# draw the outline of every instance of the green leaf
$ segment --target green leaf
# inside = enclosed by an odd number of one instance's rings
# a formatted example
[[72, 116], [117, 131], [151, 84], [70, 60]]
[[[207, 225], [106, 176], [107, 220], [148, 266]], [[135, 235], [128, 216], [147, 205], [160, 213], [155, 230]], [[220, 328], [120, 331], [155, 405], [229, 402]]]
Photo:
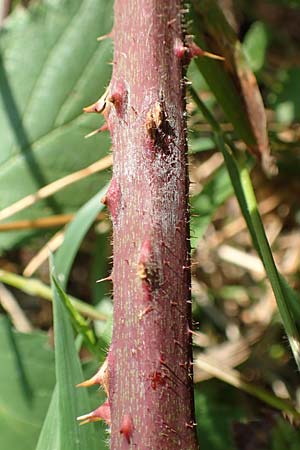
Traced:
[[264, 229], [258, 208], [253, 188], [248, 170], [244, 160], [245, 158], [240, 154], [239, 161], [235, 158], [236, 150], [233, 144], [222, 131], [220, 127], [211, 113], [193, 90], [192, 95], [203, 114], [214, 130], [216, 142], [223, 155], [224, 159], [233, 188], [253, 242], [255, 248], [262, 261], [271, 284], [274, 293], [281, 318], [288, 337], [292, 352], [298, 368], [300, 368], [300, 360], [299, 305], [298, 307], [299, 299], [297, 295], [282, 276], [278, 272], [273, 257]]
[[56, 289], [59, 295], [61, 300], [65, 307], [76, 331], [76, 332], [82, 336], [85, 343], [87, 347], [91, 352], [95, 353], [99, 353], [97, 348], [96, 341], [96, 337], [92, 329], [82, 315], [75, 309], [70, 300], [66, 294], [60, 286], [54, 276], [53, 281]]
[[224, 57], [224, 62], [205, 57], [197, 57], [195, 62], [230, 122], [232, 123], [237, 134], [247, 145], [249, 150], [257, 156], [266, 172], [271, 174], [276, 172], [276, 168], [270, 154], [264, 106], [255, 77], [248, 64], [241, 45], [235, 32], [228, 22], [216, 0], [192, 0], [191, 16], [192, 20], [192, 32], [195, 36], [196, 43], [202, 48]]
[[294, 314], [294, 309], [292, 306], [296, 296], [290, 294], [291, 289], [281, 275], [278, 273], [258, 209], [253, 187], [251, 181], [246, 165], [242, 162], [238, 162], [234, 156], [225, 145], [222, 137], [219, 133], [216, 137], [219, 147], [223, 154], [226, 165], [242, 212], [246, 222], [255, 247], [263, 263], [274, 293], [279, 311], [291, 348], [296, 364], [300, 370], [300, 335], [297, 323]]
[[97, 335], [101, 340], [102, 346], [105, 349], [109, 347], [111, 340], [112, 336], [113, 320], [113, 305], [111, 299], [104, 297], [101, 301], [97, 306], [97, 310], [99, 311], [107, 317], [108, 317], [108, 320], [104, 322], [99, 321], [95, 323], [95, 331]]
[[36, 450], [59, 450], [59, 435], [57, 431], [59, 427], [58, 417], [57, 413], [58, 409], [58, 397], [57, 386], [55, 388], [52, 395], [51, 402], [49, 406], [46, 418], [42, 429], [39, 438]]
[[[76, 417], [90, 411], [91, 407], [86, 389], [76, 389], [76, 385], [83, 380], [83, 375], [79, 358], [76, 350], [73, 333], [67, 312], [62, 301], [61, 296], [62, 291], [57, 289], [57, 282], [52, 284], [54, 303], [54, 325], [55, 347], [56, 374], [58, 398], [58, 409], [55, 413], [58, 415], [59, 431], [59, 450], [69, 449], [76, 450], [98, 450], [101, 437], [98, 429], [92, 424], [87, 427], [80, 427], [76, 421]], [[54, 268], [51, 268], [53, 282], [54, 282]]]
[[56, 269], [60, 283], [65, 286], [72, 264], [82, 241], [85, 235], [99, 213], [104, 207], [103, 203], [101, 203], [101, 199], [107, 191], [107, 186], [106, 186], [93, 197], [80, 209], [71, 223], [67, 226], [63, 243], [56, 253], [55, 259]]
[[[84, 135], [94, 129], [99, 127], [101, 119], [96, 115], [83, 114], [81, 109], [101, 96], [109, 79], [111, 68], [107, 63], [111, 57], [111, 43], [109, 39], [99, 43], [95, 38], [110, 31], [112, 23], [112, 1], [84, 0], [65, 0], [60, 2], [45, 0], [26, 9], [16, 9], [6, 23], [0, 34], [0, 132], [1, 136], [0, 173], [0, 210], [54, 180], [87, 166], [104, 155], [108, 150], [110, 143], [108, 133], [103, 133], [90, 139], [84, 139]], [[75, 210], [81, 205], [102, 186], [107, 179], [106, 173], [94, 175], [67, 188], [50, 199], [39, 202], [29, 209], [18, 214], [14, 218], [31, 218]], [[0, 240], [0, 248], [8, 248], [32, 232], [1, 233]]]
[[245, 416], [244, 412], [237, 401], [238, 394], [226, 386], [223, 390], [222, 399], [217, 397], [218, 391], [218, 383], [214, 380], [200, 386], [200, 389], [196, 388], [195, 395], [196, 417], [200, 419], [197, 422], [197, 429], [202, 450], [237, 450], [233, 442], [232, 429], [233, 422], [242, 420]]
[[[62, 246], [60, 248], [56, 254], [55, 259], [58, 268], [60, 281], [62, 286], [66, 286], [70, 270], [79, 247], [87, 231], [95, 218], [103, 206], [99, 201], [106, 190], [106, 186], [101, 192], [97, 194], [86, 204], [81, 208], [67, 228]], [[69, 352], [73, 352], [72, 358], [72, 362], [76, 369], [75, 373], [68, 375], [71, 377], [79, 376], [79, 380], [66, 387], [70, 390], [74, 390], [72, 394], [75, 399], [68, 398], [67, 395], [63, 397], [66, 405], [66, 409], [70, 409], [71, 414], [75, 414], [74, 409], [79, 404], [83, 410], [72, 416], [73, 422], [68, 416], [68, 423], [72, 432], [72, 427], [80, 427], [77, 423], [74, 424], [75, 417], [91, 410], [86, 404], [87, 396], [77, 395], [85, 390], [75, 390], [74, 386], [83, 379], [79, 360], [75, 348], [74, 342], [71, 338], [72, 334], [71, 326], [68, 320], [68, 315], [61, 301], [60, 296], [62, 289], [58, 290], [53, 282], [52, 287], [54, 295], [53, 297], [64, 315], [60, 327], [66, 325], [65, 332], [71, 340], [71, 347], [65, 349]], [[44, 443], [49, 446], [47, 431], [51, 426], [53, 419], [53, 415], [57, 415], [59, 408], [60, 401], [53, 399], [43, 426], [43, 430], [39, 440], [40, 447], [36, 450], [42, 450]], [[58, 396], [60, 396], [58, 385], [59, 377], [58, 375], [60, 370], [64, 371], [63, 360], [61, 360], [61, 364], [56, 366], [57, 374], [57, 384]], [[55, 443], [59, 441], [58, 427], [51, 437]], [[106, 441], [102, 430], [98, 426], [99, 432], [98, 440]], [[60, 446], [58, 450], [64, 450]], [[61, 374], [62, 379], [65, 374]], [[67, 383], [71, 380], [65, 380]], [[65, 345], [68, 345], [66, 341]]]
[[[236, 131], [245, 141], [251, 145], [255, 144], [255, 139], [248, 118], [245, 113], [245, 109], [241, 98], [229, 73], [226, 71], [222, 62], [207, 58], [202, 57], [195, 60], [196, 65], [202, 74], [211, 90], [222, 107], [226, 115], [235, 127]], [[214, 32], [216, 40], [218, 36], [221, 44], [222, 38], [224, 43], [230, 39], [229, 49], [233, 48], [231, 43], [237, 41], [234, 33], [217, 6], [216, 2], [210, 3], [205, 0], [205, 4], [194, 0], [192, 2], [192, 14], [193, 26], [192, 30], [197, 43], [201, 48], [205, 49], [207, 45], [204, 37], [205, 33], [209, 36]], [[219, 47], [220, 56], [224, 56], [222, 51]], [[208, 48], [208, 50], [216, 52], [216, 49]], [[216, 27], [212, 33], [211, 27]]]
[[20, 378], [20, 374], [10, 338], [5, 325], [5, 318], [0, 317], [0, 424], [1, 448], [12, 449], [32, 450], [35, 446], [38, 438], [44, 416], [47, 410], [54, 384], [54, 355], [48, 343], [48, 338], [45, 333], [37, 332], [25, 334], [12, 331], [17, 345], [26, 379], [26, 383], [30, 390], [30, 395], [25, 395]]
[[299, 445], [299, 430], [292, 427], [291, 424], [280, 416], [275, 414], [273, 409], [267, 408], [257, 409], [257, 404], [252, 401], [250, 397], [246, 397], [239, 390], [235, 390], [227, 385], [225, 386], [216, 380], [211, 380], [196, 387], [195, 394], [196, 417], [198, 418], [197, 427], [201, 446], [201, 450], [235, 450], [246, 449], [248, 444], [250, 445], [249, 449], [296, 450]]
[[251, 26], [247, 32], [243, 42], [243, 48], [248, 59], [249, 64], [252, 70], [255, 72], [259, 71], [263, 66], [265, 61], [265, 57], [268, 44], [268, 34], [265, 25], [261, 22], [254, 22]]
[[295, 93], [299, 92], [300, 86], [300, 69], [297, 67], [293, 67], [285, 72], [282, 82], [280, 86], [278, 95], [275, 95], [275, 99], [273, 107], [275, 108], [277, 120], [281, 123], [288, 125], [300, 119], [300, 100], [298, 95], [295, 95]]
[[225, 166], [221, 166], [214, 174], [212, 178], [206, 183], [202, 191], [191, 199], [191, 210], [192, 214], [191, 221], [191, 246], [196, 247], [198, 240], [202, 237], [211, 221], [214, 214], [220, 205], [222, 205], [233, 193], [232, 185]]
[[189, 153], [192, 154], [205, 151], [212, 150], [215, 148], [215, 144], [212, 138], [208, 137], [198, 137], [190, 136], [189, 139]]
[[272, 431], [272, 444], [271, 449], [274, 450], [284, 450], [282, 449], [296, 450], [299, 448], [300, 436], [300, 432], [298, 427], [294, 428], [291, 424], [279, 417], [276, 422], [276, 426]]

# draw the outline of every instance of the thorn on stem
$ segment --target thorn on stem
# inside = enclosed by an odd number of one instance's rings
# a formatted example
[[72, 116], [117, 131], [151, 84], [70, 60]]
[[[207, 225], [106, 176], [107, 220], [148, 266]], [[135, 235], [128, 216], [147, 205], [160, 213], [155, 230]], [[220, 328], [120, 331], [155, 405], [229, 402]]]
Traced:
[[185, 64], [188, 64], [192, 58], [200, 56], [201, 57], [205, 57], [218, 60], [224, 60], [225, 58], [221, 56], [208, 52], [200, 48], [193, 40], [191, 36], [187, 36], [186, 41], [186, 45], [178, 38], [176, 38], [174, 46], [174, 53], [178, 58], [183, 60]]
[[108, 364], [107, 357], [106, 359], [96, 374], [92, 377], [91, 378], [76, 385], [76, 387], [89, 387], [94, 385], [99, 384], [103, 387], [108, 397], [109, 386], [108, 369]]
[[120, 433], [124, 436], [128, 444], [130, 444], [134, 428], [132, 418], [130, 414], [126, 414], [123, 416], [122, 423], [120, 429]]
[[113, 31], [110, 32], [110, 33], [97, 37], [97, 41], [100, 41], [98, 42], [105, 40], [109, 38], [113, 39]]
[[106, 122], [104, 125], [97, 129], [91, 132], [84, 136], [85, 138], [89, 138], [101, 132], [109, 130], [108, 129], [108, 125]]
[[110, 85], [109, 85], [102, 96], [94, 103], [84, 108], [83, 109], [84, 112], [89, 113], [103, 113], [105, 117], [106, 117], [109, 111], [109, 108], [107, 102], [107, 98], [109, 94], [110, 90]]
[[147, 314], [153, 311], [153, 307], [152, 306], [148, 306], [148, 307], [144, 309], [144, 310], [140, 312], [138, 316], [140, 320]]
[[114, 177], [112, 179], [106, 195], [100, 200], [106, 205], [109, 210], [113, 220], [116, 220], [119, 210], [120, 203], [121, 199], [121, 191], [119, 185]]
[[95, 410], [87, 414], [77, 417], [77, 419], [80, 423], [80, 425], [82, 425], [102, 420], [104, 420], [110, 427], [111, 423], [111, 417], [110, 406], [108, 400], [105, 402], [99, 407]]
[[127, 105], [127, 100], [128, 94], [124, 81], [117, 81], [113, 87], [112, 87], [110, 95], [108, 99], [109, 102], [112, 103], [115, 108], [116, 112], [118, 116], [123, 116]]
[[196, 427], [197, 423], [193, 422], [187, 423], [186, 421], [185, 426], [188, 428], [194, 429], [192, 428]]
[[223, 61], [225, 58], [219, 55], [214, 54], [206, 51], [200, 48], [192, 39], [188, 39], [187, 45], [189, 50], [190, 56], [191, 58], [199, 56], [201, 57], [205, 57], [218, 60]]
[[111, 275], [110, 276], [97, 280], [96, 279], [96, 283], [99, 283], [107, 281], [112, 281], [113, 279]]

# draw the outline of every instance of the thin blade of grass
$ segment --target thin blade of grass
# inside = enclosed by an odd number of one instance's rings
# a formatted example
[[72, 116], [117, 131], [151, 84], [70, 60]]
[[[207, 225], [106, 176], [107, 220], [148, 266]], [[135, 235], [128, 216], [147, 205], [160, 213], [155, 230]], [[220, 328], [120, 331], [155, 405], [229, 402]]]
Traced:
[[[99, 354], [97, 346], [96, 337], [93, 329], [89, 325], [82, 315], [74, 308], [70, 300], [59, 284], [55, 277], [53, 276], [53, 282], [62, 302], [72, 321], [72, 323], [77, 333], [81, 335], [85, 344], [90, 351], [95, 354]], [[99, 356], [102, 355], [102, 351], [101, 351]]]
[[107, 191], [108, 186], [107, 185], [93, 197], [79, 210], [74, 219], [67, 227], [65, 233], [63, 243], [56, 253], [55, 258], [55, 262], [56, 272], [58, 276], [58, 279], [63, 288], [65, 288], [71, 267], [83, 239], [85, 235], [99, 213], [105, 206], [101, 203], [101, 199]]
[[48, 410], [39, 438], [37, 445], [35, 450], [60, 450], [59, 445], [59, 436], [58, 429], [59, 425], [57, 412], [58, 410], [58, 395], [57, 386], [55, 386], [52, 396], [50, 404]]
[[4, 322], [6, 326], [7, 337], [11, 347], [11, 353], [15, 361], [15, 368], [18, 375], [19, 380], [23, 395], [26, 401], [30, 404], [33, 400], [33, 394], [32, 389], [29, 383], [27, 374], [25, 369], [21, 351], [20, 350], [14, 333], [12, 327], [12, 325], [8, 316], [4, 316]]
[[293, 298], [289, 296], [289, 290], [283, 288], [282, 278], [278, 273], [270, 247], [267, 239], [262, 221], [259, 213], [251, 179], [246, 165], [237, 161], [233, 155], [227, 149], [224, 142], [220, 136], [217, 136], [218, 143], [224, 157], [240, 207], [247, 223], [254, 244], [257, 249], [264, 266], [277, 302], [278, 309], [282, 319], [283, 324], [287, 334], [294, 358], [299, 369], [300, 369], [300, 337], [298, 329], [291, 305], [295, 302]]
[[[9, 285], [22, 291], [30, 295], [37, 296], [52, 302], [52, 295], [51, 288], [37, 279], [31, 279], [0, 269], [0, 281], [5, 284]], [[94, 307], [74, 297], [69, 296], [70, 301], [76, 310], [86, 317], [94, 320], [105, 321], [109, 318], [106, 315], [100, 312]]]
[[216, 142], [224, 157], [224, 160], [238, 201], [254, 245], [262, 261], [273, 290], [283, 324], [288, 337], [292, 352], [298, 368], [300, 369], [300, 336], [297, 324], [294, 314], [299, 309], [298, 296], [288, 284], [284, 278], [278, 273], [266, 235], [260, 214], [258, 210], [256, 199], [248, 169], [245, 163], [245, 157], [243, 162], [238, 161], [234, 156], [235, 150], [233, 143], [223, 133], [214, 117], [194, 91], [195, 90], [191, 90], [193, 97], [207, 121], [210, 123], [214, 131]]
[[58, 283], [54, 283], [55, 275], [53, 263], [51, 261], [51, 270], [52, 286], [54, 302], [54, 328], [55, 346], [56, 376], [58, 396], [58, 410], [57, 410], [59, 426], [59, 450], [69, 449], [76, 450], [97, 450], [99, 445], [99, 435], [93, 423], [88, 427], [79, 427], [76, 421], [76, 417], [81, 415], [85, 411], [89, 411], [91, 407], [89, 400], [87, 390], [76, 390], [76, 384], [82, 381], [83, 375], [79, 358], [75, 345], [73, 332], [67, 311], [63, 303], [62, 296], [62, 290], [57, 289]]
[[[98, 214], [104, 207], [100, 200], [108, 188], [105, 187], [79, 210], [74, 219], [67, 227], [63, 243], [57, 252], [55, 258], [56, 269], [59, 276], [60, 285], [52, 279], [52, 289], [54, 308], [54, 318], [56, 361], [56, 379], [57, 401], [53, 398], [49, 408], [40, 437], [38, 450], [43, 448], [44, 440], [50, 439], [47, 430], [51, 429], [54, 414], [59, 417], [59, 426], [54, 429], [51, 436], [54, 442], [59, 444], [56, 450], [64, 450], [68, 448], [75, 450], [90, 450], [97, 449], [101, 440], [101, 434], [97, 433], [93, 423], [90, 427], [79, 427], [75, 419], [83, 413], [91, 409], [89, 404], [88, 395], [85, 390], [76, 390], [74, 386], [83, 380], [82, 370], [75, 346], [73, 334], [67, 311], [60, 297], [61, 290], [66, 286], [71, 267], [77, 252], [86, 233]], [[60, 286], [60, 292], [55, 286]]]

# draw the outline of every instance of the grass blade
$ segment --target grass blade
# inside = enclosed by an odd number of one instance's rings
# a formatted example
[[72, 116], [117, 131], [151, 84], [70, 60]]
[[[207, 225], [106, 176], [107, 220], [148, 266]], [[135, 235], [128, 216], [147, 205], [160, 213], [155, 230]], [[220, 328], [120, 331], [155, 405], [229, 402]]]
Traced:
[[14, 331], [13, 333], [12, 325], [8, 316], [4, 315], [4, 322], [7, 334], [7, 337], [11, 347], [11, 353], [15, 361], [15, 365], [19, 380], [21, 389], [25, 400], [29, 403], [31, 403], [33, 399], [33, 394], [32, 389], [29, 383], [27, 375], [25, 369], [22, 357], [22, 353], [19, 348], [16, 338]]
[[58, 398], [58, 410], [57, 410], [59, 426], [59, 450], [71, 449], [74, 450], [94, 450], [98, 449], [99, 442], [99, 436], [93, 423], [88, 427], [79, 427], [76, 421], [76, 417], [91, 409], [87, 391], [85, 390], [77, 390], [75, 386], [82, 381], [83, 377], [81, 366], [75, 345], [73, 332], [68, 315], [62, 300], [62, 290], [57, 288], [58, 284], [54, 282], [54, 267], [51, 268], [52, 278], [52, 284], [54, 303], [54, 324], [56, 367], [56, 374]]
[[250, 176], [245, 161], [239, 161], [234, 157], [235, 149], [233, 143], [224, 135], [217, 122], [210, 112], [198, 96], [194, 90], [190, 90], [197, 105], [206, 119], [211, 125], [214, 131], [216, 143], [222, 152], [235, 193], [252, 239], [254, 245], [262, 261], [273, 290], [285, 330], [287, 334], [294, 358], [299, 369], [300, 369], [300, 336], [295, 317], [293, 313], [298, 311], [297, 301], [298, 299], [296, 294], [283, 277], [278, 273], [267, 238], [258, 208]]
[[107, 190], [108, 186], [107, 185], [93, 197], [79, 210], [74, 219], [67, 227], [64, 237], [63, 243], [56, 253], [55, 258], [55, 263], [58, 279], [62, 286], [65, 287], [72, 264], [80, 246], [83, 238], [99, 213], [104, 207], [100, 200], [103, 197]]
[[246, 165], [237, 161], [233, 154], [228, 151], [221, 136], [217, 135], [218, 144], [223, 154], [239, 203], [253, 241], [263, 263], [274, 293], [285, 330], [287, 334], [294, 358], [299, 369], [300, 369], [300, 336], [291, 306], [295, 299], [289, 297], [289, 291], [283, 285], [282, 278], [278, 273], [270, 247], [266, 236], [264, 228], [257, 206], [256, 198], [254, 192], [250, 176]]
[[[92, 353], [99, 354], [95, 333], [88, 323], [78, 311], [74, 307], [66, 294], [60, 286], [58, 282], [54, 276], [52, 276], [53, 282], [62, 302], [64, 305], [69, 317], [70, 317], [74, 327], [78, 334], [80, 334], [83, 338], [84, 342], [87, 347]], [[101, 351], [99, 356], [103, 354]]]
[[[52, 289], [54, 308], [55, 347], [56, 353], [56, 386], [50, 406], [41, 433], [37, 450], [45, 448], [49, 436], [47, 430], [53, 429], [51, 436], [54, 445], [58, 442], [57, 450], [64, 450], [68, 448], [76, 450], [93, 450], [98, 448], [100, 440], [100, 432], [97, 433], [94, 424], [88, 427], [79, 427], [76, 421], [76, 417], [91, 409], [87, 392], [83, 390], [76, 390], [75, 386], [83, 379], [82, 370], [75, 346], [73, 333], [67, 312], [63, 303], [61, 296], [63, 292], [59, 284], [52, 279]], [[106, 191], [107, 186], [81, 208], [67, 228], [62, 246], [58, 250], [55, 257], [55, 263], [58, 268], [59, 277], [62, 287], [66, 286], [70, 270], [83, 238], [98, 214], [105, 207], [99, 201]], [[52, 428], [53, 414], [59, 417], [59, 427]], [[57, 401], [55, 397], [55, 391], [57, 391]]]
[[37, 445], [36, 450], [59, 450], [59, 436], [58, 429], [59, 425], [57, 412], [58, 410], [58, 396], [57, 387], [55, 387], [52, 396], [50, 404], [48, 410], [39, 438]]
[[[49, 301], [52, 301], [52, 295], [51, 288], [37, 279], [31, 278], [31, 279], [0, 269], [0, 280], [1, 282], [14, 287], [30, 295], [37, 296]], [[106, 321], [108, 317], [104, 314], [100, 312], [94, 307], [72, 296], [67, 296], [75, 309], [84, 316], [94, 320]]]

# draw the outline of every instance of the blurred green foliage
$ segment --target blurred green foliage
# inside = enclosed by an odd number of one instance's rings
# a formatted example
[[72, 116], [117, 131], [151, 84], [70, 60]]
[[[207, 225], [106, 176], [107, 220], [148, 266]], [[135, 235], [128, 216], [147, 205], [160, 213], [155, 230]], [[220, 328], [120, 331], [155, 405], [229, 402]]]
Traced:
[[[64, 242], [54, 257], [53, 297], [55, 302], [56, 366], [51, 341], [44, 330], [27, 334], [16, 332], [5, 315], [0, 321], [0, 437], [5, 448], [28, 450], [53, 450], [107, 448], [106, 427], [101, 423], [80, 429], [74, 417], [88, 412], [104, 401], [104, 394], [92, 388], [90, 397], [85, 390], [75, 392], [75, 384], [93, 374], [106, 355], [112, 331], [112, 306], [109, 281], [95, 285], [96, 279], [107, 277], [110, 266], [110, 224], [105, 218], [87, 234], [102, 206], [99, 202], [110, 175], [107, 171], [82, 180], [7, 220], [32, 219], [71, 211], [78, 214], [66, 230]], [[108, 153], [111, 142], [105, 132], [86, 141], [83, 136], [101, 125], [101, 118], [82, 114], [82, 108], [96, 100], [105, 90], [111, 71], [112, 44], [108, 41], [97, 42], [95, 38], [110, 31], [113, 18], [112, 1], [80, 0], [30, 2], [29, 9], [20, 8], [20, 2], [13, 2], [13, 10], [0, 32], [0, 209], [4, 208], [52, 181], [85, 167]], [[291, 197], [300, 169], [299, 153], [300, 89], [299, 48], [295, 43], [299, 35], [292, 16], [300, 17], [300, 2], [296, 0], [233, 1], [234, 10], [222, 3], [225, 16], [234, 15], [233, 31], [226, 25], [223, 37], [233, 37], [238, 64], [255, 73], [267, 110], [271, 148], [278, 161], [280, 181], [293, 183], [287, 189]], [[213, 379], [197, 385], [195, 389], [197, 424], [202, 450], [296, 450], [299, 446], [299, 431], [266, 405], [219, 380]], [[217, 151], [216, 134], [244, 151], [252, 131], [244, 107], [244, 98], [237, 84], [237, 70], [234, 74], [219, 62], [204, 59], [191, 62], [187, 75], [201, 100], [220, 126], [216, 131], [199, 106], [188, 98], [190, 157], [195, 166], [207, 161]], [[248, 321], [242, 322], [238, 312], [243, 313], [242, 297], [254, 307], [267, 291], [264, 281], [254, 282], [249, 273], [239, 278], [237, 270], [230, 285], [219, 286], [219, 281], [226, 271], [223, 266], [214, 272], [212, 259], [209, 254], [202, 267], [199, 263], [193, 274], [195, 280], [208, 286], [194, 309], [194, 319], [207, 334], [212, 348], [230, 340], [228, 336], [233, 329], [246, 334]], [[289, 400], [299, 408], [298, 375], [290, 357], [290, 351], [278, 330], [276, 313], [265, 327], [265, 339], [244, 362], [241, 371], [260, 372], [254, 383], [262, 384], [277, 395], [275, 380], [286, 384]], [[219, 215], [235, 191], [225, 166], [221, 164], [202, 179], [191, 201], [192, 247], [197, 248], [201, 239], [208, 241], [213, 222], [218, 232]], [[54, 231], [29, 230], [0, 233], [0, 250], [5, 267], [21, 270], [15, 257], [49, 239]], [[91, 308], [105, 314], [108, 320], [88, 322], [69, 305], [68, 292], [92, 303]], [[285, 295], [297, 304], [291, 315], [297, 320], [298, 299], [288, 285], [282, 284]], [[204, 44], [211, 25], [207, 19], [207, 30], [199, 29], [198, 43]], [[300, 218], [295, 206], [295, 213], [286, 226], [291, 229]], [[293, 273], [294, 286], [300, 285], [299, 273]], [[246, 168], [255, 166], [254, 158], [249, 156]], [[250, 254], [253, 248], [247, 239], [244, 249]], [[249, 229], [255, 243], [255, 232], [251, 223]], [[207, 347], [195, 344], [195, 353]], [[290, 24], [281, 21], [280, 17], [289, 17]], [[208, 2], [192, 1], [200, 7]], [[257, 168], [257, 178], [264, 176]], [[81, 367], [78, 349], [84, 362]], [[244, 205], [246, 219], [248, 205]], [[232, 319], [232, 310], [238, 311]]]

